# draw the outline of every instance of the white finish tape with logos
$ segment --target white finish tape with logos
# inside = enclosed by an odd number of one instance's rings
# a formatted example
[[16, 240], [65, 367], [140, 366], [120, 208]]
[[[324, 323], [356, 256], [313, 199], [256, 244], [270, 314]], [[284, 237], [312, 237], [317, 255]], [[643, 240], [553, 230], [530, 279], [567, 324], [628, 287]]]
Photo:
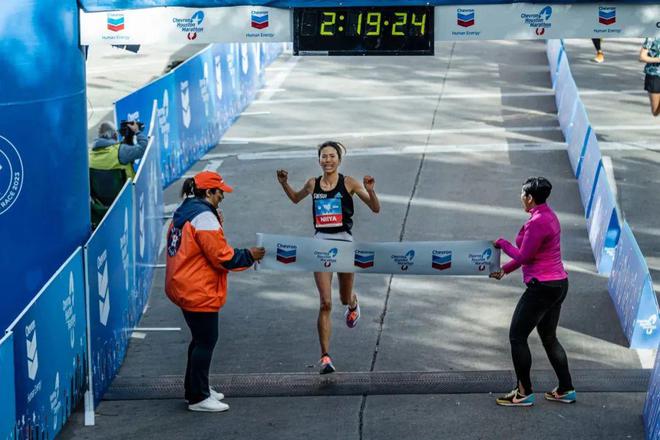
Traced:
[[265, 247], [267, 253], [257, 268], [267, 270], [309, 272], [350, 272], [413, 275], [485, 276], [500, 269], [500, 250], [493, 248], [491, 241], [485, 240], [461, 241], [393, 242], [350, 242], [318, 239], [303, 237], [265, 234], [257, 233], [257, 245]]

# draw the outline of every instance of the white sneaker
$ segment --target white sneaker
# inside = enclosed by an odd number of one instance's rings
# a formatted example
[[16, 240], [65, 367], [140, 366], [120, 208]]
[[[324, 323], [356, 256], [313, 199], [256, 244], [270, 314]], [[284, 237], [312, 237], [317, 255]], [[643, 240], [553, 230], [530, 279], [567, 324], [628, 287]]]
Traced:
[[219, 401], [223, 400], [225, 397], [223, 393], [219, 392], [218, 392], [212, 388], [209, 389], [210, 393], [210, 396]]
[[229, 410], [229, 405], [219, 401], [212, 397], [209, 397], [202, 401], [195, 404], [188, 405], [188, 409], [191, 411], [210, 412], [221, 412]]

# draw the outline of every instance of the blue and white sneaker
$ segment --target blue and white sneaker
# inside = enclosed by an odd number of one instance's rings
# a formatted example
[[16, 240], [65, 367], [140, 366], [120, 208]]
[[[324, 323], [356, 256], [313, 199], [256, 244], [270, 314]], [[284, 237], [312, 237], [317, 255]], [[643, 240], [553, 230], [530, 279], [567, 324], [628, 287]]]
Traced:
[[532, 406], [535, 401], [535, 395], [532, 393], [528, 395], [524, 395], [520, 394], [518, 388], [516, 388], [509, 393], [496, 399], [496, 404], [503, 406], [519, 406], [523, 407]]
[[546, 392], [544, 396], [546, 400], [569, 404], [576, 402], [576, 394], [575, 390], [571, 390], [561, 394], [557, 392], [558, 388], [557, 387], [550, 392]]

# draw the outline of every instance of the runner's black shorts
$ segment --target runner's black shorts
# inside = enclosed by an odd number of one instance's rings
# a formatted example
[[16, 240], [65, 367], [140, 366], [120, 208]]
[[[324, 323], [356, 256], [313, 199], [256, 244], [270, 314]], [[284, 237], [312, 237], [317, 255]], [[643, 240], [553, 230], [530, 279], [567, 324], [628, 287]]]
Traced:
[[644, 90], [645, 90], [650, 93], [660, 93], [660, 76], [646, 74], [645, 79], [644, 86]]

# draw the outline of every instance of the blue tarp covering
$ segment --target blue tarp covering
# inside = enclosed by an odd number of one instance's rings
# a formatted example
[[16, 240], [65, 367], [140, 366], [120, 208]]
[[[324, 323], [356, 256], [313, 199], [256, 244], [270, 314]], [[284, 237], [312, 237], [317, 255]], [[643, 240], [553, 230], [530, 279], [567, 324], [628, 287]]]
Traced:
[[[431, 0], [427, 1], [419, 0], [345, 0], [341, 1], [323, 0], [220, 0], [79, 0], [82, 7], [87, 11], [99, 11], [119, 9], [130, 9], [165, 6], [194, 7], [215, 7], [249, 5], [256, 5], [282, 8], [299, 7], [365, 6], [435, 5], [490, 4], [509, 4], [518, 2], [495, 0]], [[585, 0], [553, 0], [551, 4], [562, 4], [593, 3], [593, 1]], [[655, 0], [637, 0], [633, 1], [616, 1], [611, 4], [624, 3], [652, 4], [658, 2]], [[530, 0], [525, 3], [549, 3], [546, 1]]]

